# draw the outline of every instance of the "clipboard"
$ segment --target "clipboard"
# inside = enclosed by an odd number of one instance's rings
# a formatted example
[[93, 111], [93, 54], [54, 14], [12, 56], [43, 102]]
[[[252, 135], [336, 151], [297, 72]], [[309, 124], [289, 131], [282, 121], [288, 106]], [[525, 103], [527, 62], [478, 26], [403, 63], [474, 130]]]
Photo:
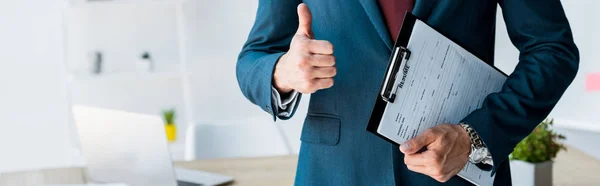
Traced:
[[400, 70], [399, 68], [401, 63], [405, 63], [411, 56], [411, 51], [406, 48], [412, 34], [413, 28], [417, 19], [413, 14], [406, 12], [400, 31], [393, 47], [392, 55], [390, 56], [387, 69], [383, 80], [377, 95], [374, 107], [369, 120], [366, 130], [389, 142], [399, 146], [400, 144], [378, 133], [377, 130], [379, 126], [387, 104], [394, 101], [397, 95], [393, 92], [396, 88], [392, 86], [396, 80], [396, 75]]
[[396, 79], [396, 75], [399, 71], [400, 64], [410, 59], [411, 52], [407, 48], [408, 42], [412, 33], [413, 28], [417, 18], [412, 14], [407, 12], [405, 16], [399, 33], [396, 41], [393, 47], [392, 55], [390, 56], [388, 66], [382, 83], [379, 90], [379, 93], [376, 97], [376, 101], [367, 126], [366, 130], [390, 142], [399, 146], [400, 144], [378, 133], [377, 130], [379, 126], [386, 107], [389, 102], [393, 102], [397, 95], [392, 91], [396, 88], [393, 85]]
[[[393, 105], [398, 99], [404, 96], [397, 94], [398, 89], [401, 89], [408, 84], [405, 80], [410, 67], [408, 65], [404, 65], [410, 60], [413, 54], [409, 49], [409, 43], [416, 23], [423, 24], [429, 26], [412, 14], [407, 12], [391, 54], [386, 72], [382, 81], [369, 121], [367, 125], [366, 130], [396, 145], [400, 145], [401, 144], [379, 132], [380, 126], [384, 117], [385, 112], [389, 105]], [[447, 40], [476, 58], [486, 65], [477, 64], [486, 68], [492, 67], [493, 74], [497, 77], [507, 78], [507, 75], [492, 65], [486, 63], [478, 57], [474, 55], [447, 37], [431, 28], [433, 30], [439, 35], [443, 36], [445, 40]], [[489, 184], [490, 180], [481, 179], [482, 175], [480, 172], [479, 179], [475, 178], [470, 178], [467, 176], [458, 174], [460, 177], [476, 185], [485, 185]], [[493, 177], [490, 172], [491, 182], [493, 183], [494, 175]], [[411, 133], [412, 137], [418, 135], [414, 132]], [[477, 171], [474, 167], [469, 171]], [[465, 167], [469, 166], [469, 162]]]

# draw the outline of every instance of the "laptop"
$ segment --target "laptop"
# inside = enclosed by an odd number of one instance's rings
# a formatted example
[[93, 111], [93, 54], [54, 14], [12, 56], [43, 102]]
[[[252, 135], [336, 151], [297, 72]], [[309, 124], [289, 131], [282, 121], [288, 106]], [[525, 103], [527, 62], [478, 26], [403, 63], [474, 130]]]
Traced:
[[82, 152], [87, 162], [86, 176], [89, 182], [98, 183], [124, 183], [130, 186], [178, 186], [219, 185], [234, 181], [232, 177], [207, 172], [173, 167], [162, 119], [157, 116], [140, 114], [83, 106], [73, 106], [73, 115], [79, 134]]

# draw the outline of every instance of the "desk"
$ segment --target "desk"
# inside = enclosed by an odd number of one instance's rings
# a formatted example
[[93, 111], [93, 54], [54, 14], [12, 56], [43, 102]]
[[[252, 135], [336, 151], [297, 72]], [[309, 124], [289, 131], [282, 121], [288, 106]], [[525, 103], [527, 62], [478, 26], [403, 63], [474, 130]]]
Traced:
[[[283, 186], [293, 185], [298, 156], [282, 156], [280, 157], [244, 158], [206, 160], [198, 160], [186, 162], [175, 162], [175, 166], [191, 169], [201, 170], [209, 172], [218, 173], [234, 177], [234, 182], [225, 185], [228, 186]], [[85, 183], [83, 171], [83, 168], [59, 168], [59, 169], [6, 173], [0, 173], [0, 186], [36, 186], [42, 184], [78, 184]]]
[[229, 186], [247, 185], [274, 186], [284, 186], [293, 185], [298, 157], [296, 156], [285, 156], [281, 157], [252, 158], [230, 159], [206, 160], [199, 160], [188, 162], [176, 162], [175, 165], [179, 167], [200, 170], [217, 173], [234, 177], [234, 183], [226, 185]]
[[[175, 165], [186, 168], [195, 169], [218, 173], [235, 177], [235, 181], [227, 186], [247, 186], [245, 185], [278, 186], [293, 185], [294, 178], [297, 160], [297, 156], [284, 156], [282, 157], [248, 158], [222, 159], [210, 160], [199, 160], [187, 162], [176, 162]], [[594, 158], [576, 149], [568, 147], [568, 151], [559, 153], [555, 161], [553, 169], [553, 178], [554, 185], [562, 186], [571, 185], [598, 185], [600, 182], [600, 176], [597, 175], [600, 170], [600, 160]], [[59, 169], [0, 174], [0, 186], [35, 186], [39, 184], [76, 183], [83, 183], [83, 177], [82, 168], [65, 168]]]

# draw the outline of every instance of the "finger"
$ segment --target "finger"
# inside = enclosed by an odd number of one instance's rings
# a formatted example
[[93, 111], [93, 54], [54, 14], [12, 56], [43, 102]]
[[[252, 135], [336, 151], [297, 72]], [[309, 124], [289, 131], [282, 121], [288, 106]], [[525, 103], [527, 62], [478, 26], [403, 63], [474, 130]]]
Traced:
[[423, 154], [417, 153], [415, 154], [409, 154], [405, 155], [404, 161], [406, 165], [415, 165], [424, 166], [432, 164], [431, 159], [429, 159]]
[[407, 165], [407, 168], [412, 171], [415, 172], [423, 174], [427, 175], [424, 173], [426, 173], [427, 169], [425, 166], [419, 165]]
[[441, 174], [430, 167], [426, 166], [414, 165], [407, 165], [407, 168], [412, 171], [426, 175], [440, 182], [444, 182], [448, 180], [445, 175]]
[[332, 55], [324, 55], [316, 54], [311, 56], [310, 64], [311, 66], [320, 67], [330, 67], [335, 65], [335, 57]]
[[443, 169], [438, 166], [428, 165], [411, 165], [407, 164], [407, 168], [412, 171], [426, 175], [438, 181], [439, 182], [445, 182], [449, 180], [452, 176], [457, 174], [460, 171], [456, 171], [456, 173], [451, 172], [453, 171], [448, 171]]
[[308, 44], [308, 48], [310, 53], [317, 54], [329, 55], [333, 54], [334, 50], [333, 46], [329, 41], [321, 40], [310, 40]]
[[334, 82], [333, 78], [318, 78], [313, 80], [315, 84], [317, 89], [324, 89], [329, 88], [333, 86]]
[[336, 67], [314, 67], [313, 66], [312, 77], [317, 78], [330, 78], [335, 76], [337, 72], [337, 71]]
[[400, 151], [404, 153], [405, 154], [412, 154], [416, 153], [421, 149], [424, 147], [428, 146], [430, 144], [435, 141], [436, 137], [434, 133], [431, 129], [428, 129], [420, 135], [406, 142], [400, 146]]
[[312, 23], [312, 15], [310, 10], [306, 4], [302, 3], [297, 7], [297, 11], [299, 19], [299, 26], [296, 34], [306, 36], [310, 38], [313, 38], [312, 27], [311, 29]]

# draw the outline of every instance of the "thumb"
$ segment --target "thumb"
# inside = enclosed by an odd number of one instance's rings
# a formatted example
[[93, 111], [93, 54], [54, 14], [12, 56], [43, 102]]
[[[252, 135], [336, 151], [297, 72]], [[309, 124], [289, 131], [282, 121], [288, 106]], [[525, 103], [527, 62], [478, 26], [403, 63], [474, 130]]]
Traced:
[[424, 147], [425, 147], [434, 142], [435, 138], [435, 136], [431, 133], [427, 133], [427, 132], [403, 143], [400, 147], [400, 151], [404, 153], [405, 154], [413, 154], [418, 152]]
[[312, 15], [307, 5], [303, 3], [302, 3], [298, 6], [297, 10], [299, 19], [299, 26], [296, 34], [304, 35], [310, 38], [313, 38], [312, 27], [311, 29], [312, 23]]

